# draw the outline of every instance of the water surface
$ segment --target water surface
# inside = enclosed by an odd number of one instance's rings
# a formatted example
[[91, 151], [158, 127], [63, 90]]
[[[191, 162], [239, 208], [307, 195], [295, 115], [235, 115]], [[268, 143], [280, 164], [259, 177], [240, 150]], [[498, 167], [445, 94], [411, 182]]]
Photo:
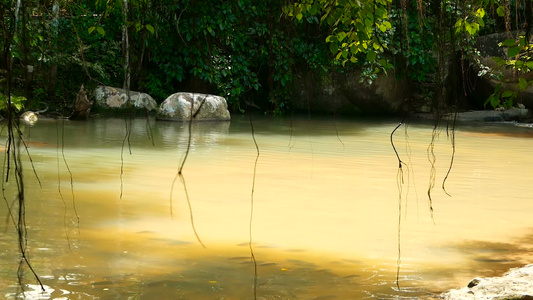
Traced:
[[[533, 258], [532, 181], [529, 173], [533, 164], [533, 130], [506, 124], [459, 124], [455, 132], [455, 151], [454, 163], [443, 190], [441, 186], [448, 170], [453, 149], [451, 137], [445, 126], [433, 133], [431, 125], [423, 123], [400, 127], [392, 138], [403, 164], [399, 174], [398, 161], [390, 142], [390, 134], [397, 124], [394, 120], [366, 120], [303, 118], [274, 118], [254, 117], [253, 126], [259, 150], [253, 194], [254, 166], [257, 154], [248, 118], [237, 117], [230, 122], [193, 123], [190, 151], [180, 179], [177, 174], [189, 141], [189, 124], [140, 120], [98, 119], [82, 122], [40, 120], [35, 126], [23, 128], [37, 178], [33, 173], [28, 156], [24, 155], [29, 257], [47, 290], [42, 294], [26, 267], [24, 282], [26, 299], [254, 299], [254, 267], [249, 246], [251, 233], [252, 247], [257, 264], [257, 299], [406, 299], [429, 298], [446, 289], [465, 286], [472, 277], [500, 275], [510, 267], [531, 263]], [[11, 300], [17, 292], [18, 247], [12, 221], [2, 222], [0, 292]], [[0, 214], [7, 217], [7, 203], [11, 206], [15, 184], [14, 180], [6, 185], [6, 199], [0, 206]], [[196, 238], [191, 221], [191, 210], [196, 231], [205, 247]], [[399, 289], [395, 281], [400, 257]], [[427, 190], [434, 182], [430, 201]]]

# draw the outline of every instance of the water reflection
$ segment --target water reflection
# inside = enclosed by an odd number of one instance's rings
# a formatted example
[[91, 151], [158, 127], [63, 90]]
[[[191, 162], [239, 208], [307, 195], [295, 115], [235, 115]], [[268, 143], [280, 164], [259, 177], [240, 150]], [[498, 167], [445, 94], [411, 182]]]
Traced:
[[[402, 196], [402, 261], [399, 291], [396, 286], [398, 192], [396, 179], [397, 161], [390, 144], [390, 132], [397, 122], [318, 119], [273, 119], [254, 117], [254, 126], [261, 154], [258, 162], [253, 227], [254, 252], [258, 261], [258, 299], [313, 299], [418, 298], [431, 297], [443, 289], [460, 287], [476, 276], [492, 276], [531, 260], [531, 218], [533, 191], [528, 173], [532, 165], [530, 129], [496, 125], [462, 127], [457, 130], [455, 163], [447, 183], [448, 196], [438, 187], [448, 168], [451, 152], [450, 141], [443, 132], [435, 142], [437, 186], [433, 192], [434, 215], [428, 212], [426, 194], [430, 171], [426, 150], [431, 137], [431, 125], [411, 124], [406, 132], [395, 133], [396, 146], [403, 160], [409, 164]], [[125, 152], [123, 174], [124, 194], [120, 199], [121, 147], [129, 120], [105, 119], [82, 122], [45, 121], [25, 130], [34, 164], [44, 188], [39, 188], [30, 168], [25, 166], [28, 231], [31, 260], [43, 281], [50, 289], [44, 297], [55, 299], [250, 299], [253, 295], [253, 267], [249, 253], [250, 192], [255, 152], [248, 118], [236, 118], [231, 122], [193, 123], [193, 148], [185, 169], [197, 230], [207, 249], [198, 244], [191, 229], [188, 206], [178, 185], [172, 201], [174, 214], [170, 215], [170, 188], [188, 141], [188, 124], [139, 120], [131, 120], [131, 154]], [[0, 237], [1, 258], [0, 292], [8, 298], [15, 296], [18, 253], [13, 226], [7, 221]], [[34, 296], [31, 276], [26, 276], [28, 295]], [[0, 215], [7, 215], [6, 204], [1, 204]], [[65, 161], [72, 172], [72, 187]], [[79, 231], [74, 206], [80, 217]], [[13, 183], [6, 189], [8, 196], [14, 187]]]

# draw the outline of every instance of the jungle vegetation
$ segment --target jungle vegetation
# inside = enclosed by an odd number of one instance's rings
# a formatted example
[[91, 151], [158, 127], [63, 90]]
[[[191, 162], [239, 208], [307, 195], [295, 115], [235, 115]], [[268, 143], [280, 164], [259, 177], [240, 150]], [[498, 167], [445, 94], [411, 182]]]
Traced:
[[[430, 99], [432, 108], [437, 112], [450, 107], [466, 107], [471, 90], [469, 82], [472, 70], [481, 75], [499, 77], [499, 71], [480, 64], [475, 42], [478, 35], [505, 32], [508, 37], [498, 45], [506, 50], [507, 57], [495, 60], [503, 68], [513, 68], [517, 73], [517, 88], [509, 91], [498, 85], [485, 104], [495, 107], [510, 107], [520, 91], [531, 85], [533, 81], [522, 75], [533, 69], [529, 54], [532, 13], [531, 0], [505, 0], [361, 0], [235, 0], [231, 1], [159, 0], [0, 0], [0, 115], [7, 117], [8, 137], [6, 148], [6, 182], [14, 176], [17, 183], [18, 216], [11, 215], [10, 219], [16, 222], [22, 259], [33, 272], [26, 256], [26, 231], [24, 209], [24, 182], [20, 156], [25, 147], [16, 117], [21, 111], [48, 108], [59, 115], [68, 115], [72, 110], [76, 94], [83, 83], [88, 91], [100, 84], [147, 92], [160, 103], [169, 95], [178, 91], [204, 92], [226, 96], [232, 112], [244, 112], [252, 101], [266, 113], [279, 114], [291, 111], [295, 80], [300, 74], [313, 73], [319, 77], [334, 72], [359, 71], [361, 83], [370, 84], [379, 76], [386, 74], [407, 81], [413, 98]], [[403, 163], [397, 153], [400, 175]], [[431, 184], [427, 194], [431, 201]]]
[[[82, 83], [89, 90], [99, 84], [130, 88], [149, 93], [159, 102], [176, 91], [206, 92], [225, 96], [234, 112], [246, 110], [246, 102], [254, 100], [267, 113], [281, 113], [291, 110], [294, 80], [297, 75], [311, 72], [320, 77], [332, 72], [346, 72], [356, 69], [361, 71], [361, 82], [371, 83], [377, 76], [384, 73], [408, 80], [411, 93], [430, 100], [434, 109], [452, 106], [466, 106], [471, 89], [468, 80], [472, 71], [497, 77], [499, 72], [479, 65], [475, 39], [479, 35], [503, 32], [510, 33], [502, 43], [510, 59], [498, 59], [499, 65], [527, 73], [533, 65], [529, 60], [529, 42], [532, 12], [530, 0], [465, 0], [375, 0], [371, 1], [327, 0], [245, 0], [225, 1], [165, 0], [80, 0], [0, 0], [0, 108], [5, 116], [7, 99], [7, 73], [12, 75], [11, 103], [15, 110], [38, 109], [47, 106], [63, 115], [71, 111], [76, 93]], [[522, 77], [515, 92], [498, 88], [487, 102], [494, 106], [510, 106], [519, 89], [525, 89], [531, 82]]]

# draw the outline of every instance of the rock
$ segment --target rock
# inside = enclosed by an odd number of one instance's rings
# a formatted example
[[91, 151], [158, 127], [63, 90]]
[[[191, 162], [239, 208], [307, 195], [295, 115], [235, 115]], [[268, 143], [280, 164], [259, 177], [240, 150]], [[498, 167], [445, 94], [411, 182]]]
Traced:
[[524, 267], [512, 269], [501, 277], [483, 278], [477, 278], [471, 281], [466, 288], [458, 289], [454, 289], [440, 295], [440, 299], [454, 300], [473, 299], [491, 299], [495, 300], [514, 299], [533, 299], [533, 263]]
[[387, 74], [378, 74], [376, 79], [371, 82], [360, 82], [362, 69], [355, 69], [342, 73], [332, 72], [325, 75], [319, 75], [313, 72], [301, 73], [296, 74], [293, 88], [294, 94], [293, 104], [296, 110], [311, 111], [315, 111], [348, 115], [361, 113], [370, 114], [394, 114], [400, 112], [405, 101], [409, 97], [406, 80], [397, 80], [392, 71]]
[[[473, 111], [457, 113], [457, 121], [463, 121], [472, 122], [470, 121], [479, 122], [489, 122], [512, 121], [518, 121], [524, 119], [528, 114], [528, 109], [512, 108], [505, 110], [491, 110]], [[448, 114], [444, 117], [450, 120], [454, 118], [454, 114]]]
[[522, 103], [529, 107], [533, 107], [533, 87], [529, 86], [524, 90], [519, 90], [517, 86], [519, 78], [522, 78], [529, 80], [533, 79], [533, 72], [519, 74], [519, 77], [517, 75], [512, 68], [507, 68], [498, 66], [493, 57], [498, 57], [503, 59], [507, 59], [506, 47], [499, 47], [498, 44], [506, 39], [516, 37], [517, 33], [516, 31], [509, 34], [505, 32], [492, 34], [478, 37], [476, 41], [476, 47], [479, 51], [478, 62], [484, 67], [475, 70], [481, 74], [485, 73], [486, 68], [497, 71], [495, 73], [501, 72], [501, 78], [496, 78], [488, 73], [481, 77], [474, 79], [475, 87], [469, 96], [476, 105], [477, 109], [483, 107], [484, 103], [495, 90], [496, 85], [502, 83], [501, 91], [519, 91], [518, 96], [515, 102]]
[[76, 98], [74, 110], [70, 116], [69, 115], [69, 119], [76, 120], [87, 120], [89, 117], [89, 115], [93, 102], [89, 101], [87, 97], [86, 91], [84, 89], [84, 85], [82, 84]]
[[39, 117], [40, 114], [45, 112], [49, 109], [48, 108], [47, 106], [45, 109], [33, 112], [34, 111], [27, 111], [21, 114], [19, 118], [27, 124], [29, 125], [33, 125], [38, 121]]
[[159, 107], [156, 118], [159, 120], [178, 121], [188, 121], [191, 117], [191, 112], [193, 120], [200, 120], [204, 121], [209, 120], [213, 120], [226, 121], [231, 119], [230, 114], [227, 108], [227, 103], [225, 98], [218, 96], [206, 94], [180, 92], [169, 96]]
[[98, 86], [94, 92], [97, 106], [104, 109], [123, 109], [146, 110], [151, 111], [157, 109], [157, 102], [148, 94], [135, 91], [130, 91], [130, 100], [128, 104], [126, 90], [107, 86]]
[[38, 120], [38, 116], [35, 112], [31, 111], [26, 111], [20, 115], [20, 119], [24, 121], [26, 123], [30, 125], [34, 125]]
[[469, 288], [471, 288], [477, 286], [480, 282], [481, 280], [478, 278], [474, 278], [476, 279], [471, 280], [467, 286]]

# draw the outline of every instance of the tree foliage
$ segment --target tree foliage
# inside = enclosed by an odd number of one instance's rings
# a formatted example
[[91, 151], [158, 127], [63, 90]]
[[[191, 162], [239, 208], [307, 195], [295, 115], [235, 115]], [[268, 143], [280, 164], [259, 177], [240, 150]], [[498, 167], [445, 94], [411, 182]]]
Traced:
[[[466, 72], [476, 61], [475, 37], [481, 34], [524, 29], [523, 39], [505, 40], [502, 45], [508, 49], [509, 60], [500, 61], [501, 67], [514, 68], [520, 72], [529, 72], [529, 35], [531, 20], [531, 3], [512, 0], [410, 0], [302, 0], [298, 1], [240, 0], [233, 1], [151, 0], [108, 1], [100, 0], [68, 1], [64, 0], [24, 1], [17, 12], [17, 0], [0, 0], [0, 26], [1, 70], [6, 68], [8, 54], [13, 64], [15, 90], [27, 99], [27, 108], [46, 104], [63, 111], [72, 106], [74, 96], [83, 82], [89, 89], [98, 84], [122, 86], [127, 72], [131, 73], [131, 88], [148, 92], [159, 101], [178, 91], [208, 92], [225, 95], [234, 111], [246, 109], [245, 103], [253, 101], [266, 111], [281, 112], [290, 108], [295, 76], [307, 72], [323, 74], [354, 68], [361, 68], [361, 81], [371, 84], [381, 72], [410, 79], [412, 92], [434, 100], [434, 107], [452, 105], [469, 93]], [[489, 102], [498, 106], [517, 96], [501, 89], [495, 92]], [[529, 81], [519, 80], [519, 88], [530, 86]], [[128, 56], [124, 55], [124, 44], [128, 45]], [[124, 3], [128, 4], [127, 14], [124, 18]], [[0, 80], [0, 89], [6, 85]]]

